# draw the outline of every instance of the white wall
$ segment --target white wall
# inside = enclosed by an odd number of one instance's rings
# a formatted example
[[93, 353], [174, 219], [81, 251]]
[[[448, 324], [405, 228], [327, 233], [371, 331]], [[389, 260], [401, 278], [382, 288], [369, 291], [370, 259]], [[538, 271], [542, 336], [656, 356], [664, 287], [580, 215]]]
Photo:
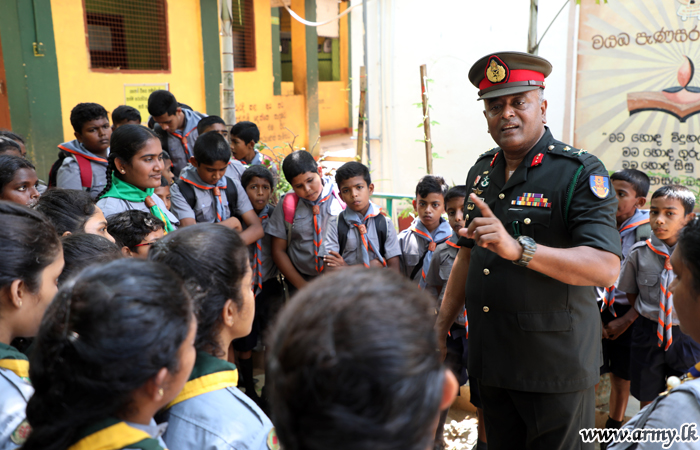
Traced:
[[[417, 179], [425, 173], [425, 147], [421, 141], [424, 131], [416, 126], [422, 121], [422, 110], [412, 105], [421, 101], [419, 65], [427, 64], [429, 78], [435, 81], [430, 84], [431, 118], [440, 123], [432, 128], [434, 148], [443, 158], [434, 160], [434, 173], [443, 175], [450, 184], [463, 184], [469, 169], [478, 155], [496, 145], [487, 133], [482, 104], [477, 99], [477, 89], [468, 81], [468, 71], [473, 63], [490, 52], [503, 51], [526, 51], [529, 20], [529, 0], [503, 0], [496, 2], [482, 2], [458, 0], [444, 0], [429, 2], [418, 0], [368, 0], [368, 104], [370, 137], [378, 139], [371, 141], [370, 152], [372, 173], [378, 192], [412, 193]], [[545, 95], [549, 102], [548, 123], [555, 137], [562, 138], [564, 114], [569, 6], [566, 6], [542, 42], [539, 54], [552, 62], [554, 69], [547, 81]], [[361, 5], [352, 11], [352, 80], [359, 80], [359, 68], [363, 63], [363, 11]], [[540, 0], [538, 29], [540, 36], [564, 3], [564, 0]], [[357, 108], [359, 91], [356, 87], [353, 91], [353, 105]]]

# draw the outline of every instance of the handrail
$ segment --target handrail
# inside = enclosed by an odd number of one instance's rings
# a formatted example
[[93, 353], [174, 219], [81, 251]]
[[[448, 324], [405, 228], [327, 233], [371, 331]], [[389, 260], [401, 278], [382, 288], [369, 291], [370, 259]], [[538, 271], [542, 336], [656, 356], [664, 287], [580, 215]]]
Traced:
[[389, 217], [392, 217], [393, 211], [393, 200], [412, 200], [415, 196], [412, 194], [405, 195], [399, 194], [384, 193], [376, 192], [371, 195], [371, 197], [386, 199], [386, 212]]

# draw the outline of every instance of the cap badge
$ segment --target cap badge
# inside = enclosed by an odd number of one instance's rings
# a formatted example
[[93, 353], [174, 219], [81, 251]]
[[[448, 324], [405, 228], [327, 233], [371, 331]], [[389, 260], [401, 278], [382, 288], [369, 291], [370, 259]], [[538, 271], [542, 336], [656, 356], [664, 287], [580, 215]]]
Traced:
[[491, 56], [487, 65], [485, 73], [487, 79], [492, 83], [501, 83], [508, 80], [510, 70], [508, 67], [501, 59], [496, 56]]

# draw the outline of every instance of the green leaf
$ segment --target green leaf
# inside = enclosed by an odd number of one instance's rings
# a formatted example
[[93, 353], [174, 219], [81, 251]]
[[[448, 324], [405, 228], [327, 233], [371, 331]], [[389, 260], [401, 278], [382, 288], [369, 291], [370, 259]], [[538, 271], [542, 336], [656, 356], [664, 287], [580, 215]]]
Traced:
[[434, 120], [433, 120], [429, 123], [431, 123], [431, 126], [440, 125], [440, 123]]
[[415, 142], [420, 142], [425, 143], [425, 140], [424, 139], [420, 140], [422, 139], [416, 139]]

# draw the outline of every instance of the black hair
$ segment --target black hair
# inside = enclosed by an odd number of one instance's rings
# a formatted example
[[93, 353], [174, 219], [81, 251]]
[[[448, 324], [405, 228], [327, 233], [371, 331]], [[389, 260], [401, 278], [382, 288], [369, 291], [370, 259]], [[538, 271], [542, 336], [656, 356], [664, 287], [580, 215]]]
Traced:
[[679, 237], [676, 251], [680, 251], [681, 258], [683, 262], [688, 268], [693, 277], [692, 284], [695, 296], [700, 296], [700, 220], [695, 219], [690, 221], [681, 231]]
[[401, 450], [424, 450], [434, 438], [434, 424], [438, 416], [445, 376], [445, 370], [440, 361], [434, 329], [434, 307], [428, 294], [415, 288], [410, 282], [392, 271], [372, 271], [362, 268], [353, 268], [321, 277], [295, 295], [277, 318], [270, 341], [267, 379], [269, 383], [272, 417], [283, 449], [292, 450], [332, 448], [336, 450], [366, 449]]
[[248, 121], [241, 121], [232, 126], [230, 133], [232, 137], [236, 137], [243, 141], [246, 145], [251, 142], [257, 143], [260, 139], [260, 132], [256, 124], [252, 122]]
[[26, 283], [30, 291], [34, 292], [39, 288], [41, 275], [44, 269], [54, 261], [61, 248], [61, 243], [52, 225], [40, 213], [21, 205], [6, 201], [0, 201], [0, 227], [3, 231], [0, 235], [0, 289], [8, 286], [15, 280], [20, 279]]
[[685, 215], [692, 213], [695, 203], [695, 195], [687, 187], [679, 185], [666, 185], [668, 186], [663, 186], [655, 191], [652, 195], [651, 199], [662, 198], [666, 198], [679, 200], [683, 206]]
[[228, 163], [231, 158], [231, 152], [230, 145], [223, 136], [218, 133], [206, 133], [198, 137], [194, 145], [193, 154], [196, 161], [200, 164], [205, 164], [210, 165], [220, 161]]
[[166, 264], [183, 279], [187, 288], [195, 301], [198, 326], [195, 345], [198, 350], [217, 356], [223, 355], [225, 349], [220, 348], [218, 336], [222, 326], [222, 311], [227, 300], [232, 299], [239, 309], [244, 305], [240, 289], [250, 289], [250, 286], [241, 286], [244, 277], [250, 269], [248, 249], [239, 236], [234, 230], [215, 224], [198, 224], [193, 226], [182, 228], [169, 234], [154, 244], [148, 254], [148, 259]]
[[177, 373], [181, 368], [178, 352], [189, 332], [192, 320], [192, 303], [179, 278], [168, 267], [152, 262], [121, 259], [104, 265], [89, 267], [62, 287], [44, 315], [30, 360], [30, 378], [35, 391], [27, 406], [27, 418], [33, 430], [22, 449], [27, 450], [64, 450], [78, 439], [80, 430], [105, 418], [119, 416], [130, 409], [133, 393], [165, 368], [172, 373]]
[[361, 176], [365, 181], [368, 187], [372, 183], [370, 173], [368, 168], [363, 164], [359, 162], [355, 161], [351, 161], [344, 164], [339, 168], [337, 170], [335, 176], [336, 183], [339, 185], [343, 182], [351, 178]]
[[138, 210], [127, 210], [109, 217], [107, 229], [108, 233], [115, 239], [116, 243], [119, 248], [126, 246], [131, 250], [135, 250], [135, 246], [139, 244], [151, 233], [159, 230], [164, 229], [164, 223], [159, 219], [146, 212]]
[[214, 115], [209, 116], [205, 117], [200, 120], [197, 126], [198, 135], [202, 135], [207, 128], [215, 124], [219, 124], [226, 125], [225, 121], [221, 117]]
[[438, 193], [444, 197], [448, 189], [448, 186], [443, 178], [439, 176], [431, 175], [426, 175], [420, 179], [416, 187], [416, 196], [424, 198], [433, 193]]
[[272, 190], [275, 187], [274, 178], [271, 171], [266, 167], [261, 164], [256, 165], [251, 165], [245, 170], [241, 176], [241, 185], [245, 190], [254, 177], [262, 178], [268, 181]]
[[25, 141], [23, 137], [18, 134], [13, 132], [13, 131], [8, 130], [0, 129], [0, 137], [4, 137], [14, 141], [19, 144], [25, 144]]
[[21, 148], [19, 144], [15, 141], [9, 138], [0, 135], [0, 154], [5, 154], [9, 152], [17, 152], [21, 157]]
[[282, 165], [283, 172], [286, 179], [291, 183], [296, 176], [309, 172], [318, 173], [318, 166], [311, 153], [304, 150], [299, 150], [291, 153], [284, 158]]
[[170, 185], [170, 184], [167, 179], [163, 176], [161, 176], [161, 187], [169, 187]]
[[17, 171], [21, 169], [30, 169], [35, 170], [35, 166], [28, 160], [20, 156], [5, 154], [0, 154], [0, 192], [9, 183], [13, 180]]
[[61, 238], [63, 247], [65, 264], [63, 270], [58, 279], [58, 283], [59, 287], [82, 270], [91, 265], [107, 263], [123, 256], [118, 246], [114, 243], [102, 236], [82, 233], [84, 234], [73, 234], [67, 235]]
[[113, 124], [117, 124], [121, 123], [125, 121], [136, 121], [141, 122], [141, 116], [140, 112], [136, 109], [130, 106], [126, 105], [121, 105], [113, 110], [112, 115], [112, 120]]
[[156, 90], [150, 94], [147, 107], [149, 114], [154, 117], [161, 116], [165, 114], [172, 115], [176, 114], [179, 105], [174, 95], [168, 91], [164, 90]]
[[146, 145], [149, 140], [154, 139], [159, 140], [158, 135], [152, 130], [141, 125], [134, 125], [130, 124], [118, 127], [112, 134], [110, 141], [110, 153], [108, 157], [108, 166], [106, 174], [107, 183], [103, 191], [98, 194], [97, 199], [99, 199], [111, 189], [112, 183], [112, 174], [121, 180], [121, 176], [116, 169], [115, 161], [117, 157], [129, 165], [133, 157]]
[[84, 232], [85, 224], [96, 212], [96, 207], [89, 193], [81, 190], [63, 189], [50, 189], [40, 197], [35, 208], [38, 211], [45, 215], [54, 226], [58, 234], [62, 235], [67, 232], [72, 233], [77, 233]]
[[164, 150], [163, 151], [162, 156], [163, 154], [163, 158], [164, 162], [166, 160], [170, 161], [171, 159], [171, 157], [168, 151]]
[[454, 198], [463, 198], [467, 197], [467, 189], [465, 185], [458, 185], [449, 189], [445, 195], [444, 202], [446, 203]]
[[627, 182], [631, 184], [635, 190], [637, 197], [646, 197], [649, 191], [650, 183], [649, 177], [644, 173], [635, 169], [624, 169], [613, 173], [610, 177], [611, 181], [619, 180]]
[[71, 124], [75, 132], [82, 135], [82, 128], [84, 124], [90, 121], [108, 117], [108, 113], [104, 107], [95, 103], [80, 103], [71, 110], [70, 119]]

